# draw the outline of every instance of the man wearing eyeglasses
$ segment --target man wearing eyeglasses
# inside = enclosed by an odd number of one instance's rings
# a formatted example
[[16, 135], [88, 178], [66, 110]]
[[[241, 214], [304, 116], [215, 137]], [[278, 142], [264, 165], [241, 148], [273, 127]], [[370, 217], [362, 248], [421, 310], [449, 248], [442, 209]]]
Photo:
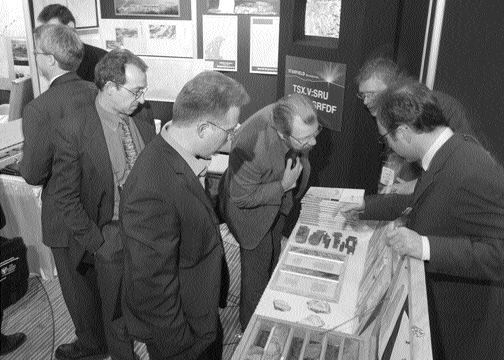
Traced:
[[[356, 79], [358, 90], [357, 96], [368, 109], [372, 116], [376, 118], [376, 110], [374, 106], [378, 95], [393, 85], [404, 81], [408, 79], [408, 75], [399, 68], [399, 66], [390, 59], [383, 57], [377, 57], [368, 60], [361, 68]], [[464, 108], [460, 102], [448, 94], [438, 91], [433, 91], [433, 95], [437, 100], [444, 115], [448, 122], [450, 127], [456, 132], [465, 134], [469, 134], [474, 136], [474, 132], [470, 124], [470, 120]], [[386, 161], [389, 165], [389, 170], [395, 169], [394, 174], [402, 180], [407, 182], [394, 184], [388, 187], [388, 191], [407, 194], [412, 193], [420, 170], [417, 164], [410, 164], [406, 162], [395, 153], [389, 153]], [[379, 137], [380, 142], [386, 145], [385, 137]], [[411, 81], [417, 81], [412, 78]], [[384, 149], [388, 149], [387, 145]]]
[[[146, 63], [128, 50], [113, 50], [99, 61], [95, 70], [95, 83], [99, 90], [94, 102], [80, 107], [63, 119], [55, 131], [54, 175], [59, 185], [55, 192], [58, 207], [65, 223], [72, 231], [75, 262], [82, 269], [94, 262], [101, 297], [102, 313], [108, 350], [112, 359], [134, 359], [133, 342], [127, 337], [121, 315], [120, 292], [123, 273], [123, 248], [119, 232], [119, 203], [122, 188], [131, 171], [136, 160], [148, 142], [156, 135], [152, 113], [144, 98], [147, 88]], [[76, 342], [60, 346], [56, 354], [56, 359], [85, 358], [87, 350]]]
[[[93, 107], [97, 91], [95, 84], [80, 79], [76, 72], [83, 57], [83, 45], [75, 31], [67, 26], [50, 24], [37, 27], [34, 31], [35, 54], [38, 71], [50, 84], [50, 88], [24, 107], [22, 124], [24, 137], [23, 158], [20, 164], [20, 173], [28, 184], [43, 186], [41, 197], [42, 203], [42, 242], [52, 250], [63, 296], [74, 326], [77, 339], [76, 343], [90, 354], [107, 356], [107, 348], [104, 338], [104, 329], [95, 272], [93, 268], [83, 269], [80, 273], [76, 270], [81, 260], [73, 258], [74, 248], [71, 230], [63, 220], [63, 215], [56, 202], [55, 192], [61, 186], [53, 163], [55, 148], [59, 145], [54, 137], [55, 130], [63, 120], [77, 112], [80, 107], [88, 105]], [[62, 351], [58, 348], [57, 355]]]
[[361, 210], [360, 218], [378, 220], [394, 220], [401, 217], [400, 225], [388, 229], [384, 234], [385, 242], [401, 256], [407, 255], [424, 261], [425, 266], [430, 325], [434, 359], [504, 359], [504, 353], [504, 169], [481, 146], [472, 136], [455, 133], [450, 129], [438, 103], [431, 91], [422, 84], [411, 81], [397, 84], [381, 94], [377, 100], [377, 113], [378, 129], [393, 150], [409, 162], [416, 161], [421, 164], [422, 173], [412, 194], [404, 195], [395, 194], [367, 196], [364, 205], [352, 211], [345, 209], [348, 218], [356, 215], [355, 210]]
[[297, 198], [301, 197], [306, 187], [309, 174], [308, 152], [316, 143], [316, 137], [321, 130], [311, 100], [301, 95], [296, 94], [287, 96], [257, 112], [243, 123], [238, 134], [232, 142], [228, 168], [219, 185], [220, 211], [230, 230], [240, 244], [241, 268], [240, 321], [243, 332], [246, 327], [277, 263], [281, 249], [282, 230], [287, 216], [292, 208], [294, 199], [293, 192], [297, 190]]
[[219, 318], [219, 301], [221, 297], [221, 275], [224, 252], [220, 233], [219, 222], [211, 201], [204, 188], [204, 179], [211, 155], [218, 151], [236, 132], [241, 107], [249, 101], [249, 96], [240, 83], [218, 72], [208, 71], [200, 74], [184, 85], [173, 104], [173, 119], [162, 128], [160, 133], [145, 149], [127, 180], [121, 201], [121, 225], [125, 249], [125, 270], [123, 308], [129, 333], [145, 343], [151, 360], [179, 359], [218, 360], [222, 359], [222, 328]]

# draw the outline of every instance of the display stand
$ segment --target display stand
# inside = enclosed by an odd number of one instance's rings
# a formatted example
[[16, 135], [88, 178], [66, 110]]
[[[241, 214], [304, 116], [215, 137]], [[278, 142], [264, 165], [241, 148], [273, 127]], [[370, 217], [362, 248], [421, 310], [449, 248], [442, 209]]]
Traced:
[[280, 258], [272, 277], [234, 354], [233, 359], [378, 359], [382, 360], [399, 359], [432, 359], [423, 262], [407, 257], [401, 258], [384, 243], [382, 234], [387, 227], [394, 224], [361, 221], [349, 223], [337, 212], [344, 199], [345, 189], [332, 189], [342, 197], [336, 198], [319, 199], [317, 205], [307, 204], [305, 195], [301, 215]]

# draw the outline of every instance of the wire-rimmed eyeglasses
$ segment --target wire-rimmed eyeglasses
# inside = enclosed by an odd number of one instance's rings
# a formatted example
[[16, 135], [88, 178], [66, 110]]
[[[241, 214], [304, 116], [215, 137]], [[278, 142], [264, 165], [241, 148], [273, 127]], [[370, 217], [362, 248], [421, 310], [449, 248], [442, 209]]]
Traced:
[[359, 99], [363, 101], [367, 99], [367, 98], [371, 98], [375, 97], [378, 93], [378, 91], [368, 91], [366, 92], [358, 92], [356, 95]]
[[225, 129], [214, 123], [209, 121], [207, 121], [208, 123], [225, 132], [230, 139], [234, 137], [238, 131], [240, 127], [240, 125], [238, 122], [233, 128], [227, 129]]
[[309, 142], [314, 138], [322, 131], [323, 127], [319, 124], [317, 130], [313, 133], [309, 135], [299, 139], [291, 135], [288, 136], [293, 139], [303, 148], [305, 148], [309, 146]]
[[142, 88], [135, 92], [120, 84], [115, 83], [117, 87], [123, 88], [124, 89], [134, 96], [134, 100], [138, 100], [140, 97], [144, 96], [148, 89], [148, 87]]

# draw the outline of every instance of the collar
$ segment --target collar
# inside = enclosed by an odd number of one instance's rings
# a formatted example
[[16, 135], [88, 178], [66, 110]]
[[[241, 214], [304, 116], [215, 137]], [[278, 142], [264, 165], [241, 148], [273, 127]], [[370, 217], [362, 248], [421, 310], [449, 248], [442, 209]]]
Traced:
[[201, 177], [205, 176], [208, 168], [210, 164], [211, 160], [206, 160], [201, 158], [197, 158], [185, 149], [169, 134], [168, 129], [170, 127], [170, 123], [168, 123], [161, 129], [161, 134], [168, 144], [174, 148], [189, 166], [193, 172], [196, 176]]
[[101, 105], [99, 101], [99, 97], [97, 96], [95, 100], [95, 104], [99, 117], [104, 124], [105, 124], [114, 131], [116, 131], [119, 125], [120, 116], [117, 114], [112, 113], [107, 110]]
[[66, 71], [57, 75], [52, 78], [51, 79], [49, 83], [49, 86], [51, 86], [55, 80], [64, 75], [68, 74], [71, 71]]
[[440, 148], [453, 136], [453, 132], [450, 128], [446, 128], [438, 137], [423, 157], [421, 163], [423, 170], [427, 171], [429, 168], [432, 160]]

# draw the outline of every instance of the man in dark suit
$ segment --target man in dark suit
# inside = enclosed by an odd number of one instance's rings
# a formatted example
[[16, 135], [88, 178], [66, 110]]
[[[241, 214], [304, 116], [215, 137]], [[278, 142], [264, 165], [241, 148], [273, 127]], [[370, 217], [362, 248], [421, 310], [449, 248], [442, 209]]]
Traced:
[[148, 145], [139, 158], [126, 183], [121, 200], [121, 222], [125, 247], [125, 271], [123, 307], [129, 333], [146, 344], [151, 359], [222, 359], [222, 331], [218, 310], [221, 286], [221, 271], [224, 252], [219, 229], [219, 222], [209, 197], [204, 188], [204, 178], [211, 156], [235, 134], [241, 106], [248, 102], [248, 94], [238, 82], [218, 72], [203, 72], [184, 85], [173, 106], [173, 120], [163, 127], [160, 134]]
[[308, 152], [316, 143], [316, 137], [321, 129], [310, 100], [300, 95], [290, 95], [260, 110], [244, 122], [236, 139], [232, 142], [228, 169], [222, 178], [219, 188], [220, 211], [230, 230], [240, 245], [241, 272], [240, 322], [244, 332], [279, 258], [283, 226], [293, 204], [293, 190], [302, 171], [304, 181], [300, 181], [298, 199], [305, 189], [309, 174]]
[[[58, 4], [50, 4], [43, 8], [38, 17], [37, 20], [43, 24], [59, 24], [66, 25], [72, 28], [75, 28], [76, 21], [69, 9], [62, 5]], [[94, 82], [94, 73], [96, 65], [101, 58], [107, 54], [107, 51], [97, 47], [88, 44], [84, 44], [84, 56], [80, 65], [76, 73], [84, 80]]]
[[42, 196], [42, 242], [51, 248], [53, 254], [64, 299], [75, 327], [75, 332], [77, 337], [76, 344], [92, 353], [106, 356], [107, 352], [101, 315], [101, 309], [95, 270], [90, 267], [80, 273], [76, 272], [76, 266], [71, 259], [73, 244], [71, 232], [63, 221], [61, 213], [57, 208], [54, 195], [59, 185], [52, 166], [55, 144], [53, 136], [58, 123], [85, 104], [93, 105], [97, 90], [94, 84], [81, 80], [75, 72], [83, 56], [83, 45], [76, 33], [65, 25], [43, 25], [36, 28], [34, 32], [36, 58], [39, 71], [50, 83], [49, 89], [24, 107], [22, 124], [24, 137], [23, 157], [20, 166], [21, 175], [30, 185], [43, 185]]
[[[55, 148], [53, 174], [58, 185], [55, 191], [56, 202], [65, 224], [72, 232], [74, 262], [81, 267], [93, 256], [100, 291], [107, 346], [112, 359], [135, 359], [132, 341], [128, 338], [122, 323], [120, 304], [120, 292], [123, 273], [123, 248], [119, 233], [119, 205], [120, 193], [138, 155], [155, 134], [153, 116], [144, 98], [147, 89], [146, 64], [128, 50], [113, 50], [100, 60], [96, 68], [96, 84], [99, 90], [95, 103], [85, 104], [64, 118], [55, 129]], [[70, 346], [57, 359], [70, 358], [75, 349]]]
[[[408, 77], [406, 73], [401, 70], [398, 65], [389, 58], [381, 57], [370, 58], [362, 67], [356, 79], [359, 91], [357, 95], [368, 109], [372, 116], [376, 116], [376, 111], [373, 107], [377, 95], [396, 83], [405, 81]], [[445, 118], [450, 126], [455, 132], [465, 134], [474, 135], [474, 130], [467, 112], [462, 104], [455, 98], [445, 93], [438, 91], [434, 91], [433, 95], [437, 100]], [[414, 164], [409, 164], [392, 152], [385, 160], [389, 170], [393, 170], [395, 176], [407, 182], [396, 183], [389, 186], [388, 191], [398, 193], [412, 193], [419, 173], [418, 167]]]
[[434, 359], [504, 359], [504, 170], [472, 137], [453, 133], [444, 117], [436, 99], [426, 87], [415, 82], [406, 82], [389, 89], [377, 98], [376, 108], [378, 129], [393, 150], [408, 161], [419, 161], [423, 171], [412, 195], [381, 195], [366, 197], [364, 212], [360, 217], [367, 219], [392, 220], [401, 216], [406, 217], [404, 225], [388, 231], [385, 235], [387, 243], [401, 255], [408, 255], [425, 261], [428, 303]]

